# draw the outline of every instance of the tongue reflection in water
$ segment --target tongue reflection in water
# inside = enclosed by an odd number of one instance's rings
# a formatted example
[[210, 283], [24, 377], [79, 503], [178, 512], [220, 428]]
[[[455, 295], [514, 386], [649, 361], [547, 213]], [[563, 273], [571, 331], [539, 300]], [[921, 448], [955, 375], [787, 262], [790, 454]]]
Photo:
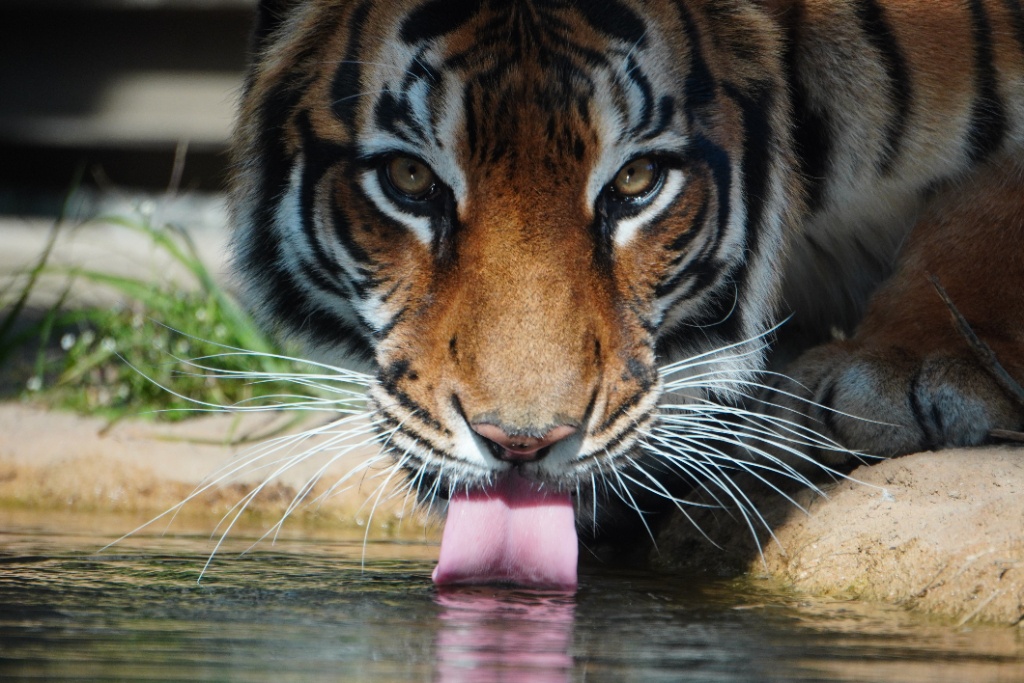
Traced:
[[524, 478], [514, 469], [500, 478], [491, 488], [456, 493], [450, 500], [438, 564], [432, 576], [437, 585], [508, 583], [522, 586], [556, 588], [574, 590], [577, 585], [577, 542], [571, 494], [547, 489]]
[[445, 683], [459, 681], [515, 681], [519, 683], [567, 683], [572, 680], [573, 658], [570, 653], [573, 641], [575, 598], [564, 594], [559, 596], [529, 591], [497, 591], [485, 588], [441, 589], [436, 599], [442, 610], [440, 617], [441, 626], [436, 643], [436, 680]]

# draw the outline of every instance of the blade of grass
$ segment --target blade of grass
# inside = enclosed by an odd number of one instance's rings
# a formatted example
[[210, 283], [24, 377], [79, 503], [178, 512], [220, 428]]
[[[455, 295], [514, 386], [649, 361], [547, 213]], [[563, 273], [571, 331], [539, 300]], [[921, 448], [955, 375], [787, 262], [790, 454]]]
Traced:
[[0, 363], [1, 365], [16, 347], [8, 338], [17, 321], [21, 316], [38, 281], [45, 269], [51, 255], [61, 228], [61, 224], [58, 220], [51, 226], [45, 246], [36, 262], [26, 273], [26, 280], [13, 304], [0, 322]]
[[39, 279], [46, 268], [69, 211], [70, 203], [80, 187], [84, 173], [84, 166], [80, 165], [76, 170], [69, 190], [65, 196], [58, 214], [50, 228], [45, 245], [34, 265], [26, 273], [27, 278], [16, 299], [0, 322], [0, 367], [18, 346], [14, 340], [8, 338], [17, 321], [21, 316]]

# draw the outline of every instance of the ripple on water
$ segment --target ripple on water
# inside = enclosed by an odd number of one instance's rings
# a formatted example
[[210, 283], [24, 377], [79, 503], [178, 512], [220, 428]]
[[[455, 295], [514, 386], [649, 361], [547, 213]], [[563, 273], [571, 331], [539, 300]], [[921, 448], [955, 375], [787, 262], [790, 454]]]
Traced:
[[197, 584], [210, 547], [207, 535], [138, 535], [101, 554], [94, 553], [114, 536], [64, 532], [40, 524], [3, 525], [0, 535], [0, 679], [159, 680], [515, 681], [541, 683], [571, 681], [844, 681], [949, 682], [1024, 681], [1024, 647], [1019, 629], [987, 627], [960, 628], [893, 608], [838, 601], [801, 598], [766, 584], [608, 569], [586, 569], [577, 595], [495, 588], [435, 590], [429, 580], [436, 548], [428, 543], [375, 542], [349, 538], [288, 539], [239, 555], [253, 540], [236, 537]]

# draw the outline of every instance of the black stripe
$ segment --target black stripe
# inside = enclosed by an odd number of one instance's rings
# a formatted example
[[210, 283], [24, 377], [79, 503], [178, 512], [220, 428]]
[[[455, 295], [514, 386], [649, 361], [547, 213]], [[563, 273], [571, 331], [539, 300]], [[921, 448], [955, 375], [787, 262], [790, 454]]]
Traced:
[[675, 111], [675, 99], [669, 95], [663, 95], [659, 100], [656, 108], [657, 114], [657, 118], [652, 126], [646, 131], [642, 137], [643, 140], [650, 140], [667, 130], [672, 123]]
[[773, 156], [771, 151], [776, 144], [776, 137], [770, 122], [770, 117], [774, 109], [774, 95], [772, 85], [767, 83], [749, 89], [749, 93], [741, 91], [732, 84], [725, 83], [722, 91], [737, 103], [741, 111], [744, 134], [742, 167], [744, 188], [744, 199], [746, 210], [746, 250], [751, 253], [758, 253], [762, 234], [769, 189], [769, 179]]
[[[700, 206], [694, 218], [691, 222], [691, 227], [678, 235], [668, 247], [670, 251], [682, 252], [697, 235], [701, 233], [707, 215], [708, 205], [707, 197], [704, 197]], [[659, 299], [673, 292], [683, 280], [693, 276], [692, 270], [695, 264], [691, 263], [687, 267], [676, 273], [667, 280], [659, 283], [654, 290], [654, 296]], [[680, 260], [686, 256], [680, 253]]]
[[420, 49], [414, 57], [403, 79], [401, 86], [402, 91], [406, 91], [420, 81], [430, 82], [436, 85], [440, 85], [442, 80], [442, 74], [438, 69], [428, 62], [427, 49]]
[[284, 84], [279, 84], [269, 92], [258, 115], [257, 124], [259, 134], [255, 142], [255, 155], [260, 161], [261, 174], [259, 180], [258, 199], [250, 228], [252, 233], [248, 242], [242, 246], [245, 258], [255, 263], [267, 264], [276, 263], [279, 254], [277, 239], [273, 226], [275, 213], [278, 201], [286, 189], [291, 167], [294, 160], [287, 152], [283, 140], [286, 123], [302, 94], [300, 89]]
[[709, 203], [706, 195], [701, 197], [701, 202], [690, 223], [690, 227], [679, 234], [675, 238], [666, 248], [666, 250], [678, 253], [682, 253], [700, 232], [707, 217], [708, 207]]
[[[452, 432], [431, 416], [429, 411], [406, 393], [396, 388], [388, 391], [389, 397], [393, 399], [403, 408], [409, 412], [405, 422], [406, 426], [410, 425], [413, 420], [435, 430], [446, 436], [451, 436]], [[417, 434], [418, 438], [422, 439], [425, 438]]]
[[679, 284], [686, 280], [686, 288], [684, 292], [675, 292], [674, 303], [669, 307], [670, 311], [676, 307], [675, 301], [683, 299], [694, 299], [704, 294], [706, 290], [718, 283], [724, 264], [716, 257], [717, 243], [709, 242], [702, 247], [700, 252], [686, 265], [684, 269], [670, 280], [673, 286], [666, 285], [657, 289], [662, 296], [666, 296], [678, 288]]
[[680, 341], [681, 337], [690, 336], [689, 342], [692, 347], [692, 337], [696, 332], [703, 338], [720, 340], [720, 345], [733, 344], [742, 340], [744, 331], [744, 315], [742, 305], [742, 280], [738, 275], [746, 272], [743, 267], [732, 269], [728, 276], [720, 277], [713, 284], [720, 285], [702, 304], [699, 314], [685, 320], [674, 331], [677, 335], [675, 341]]
[[404, 283], [400, 282], [395, 282], [397, 283], [392, 284], [389, 289], [379, 296], [379, 300], [383, 303], [388, 303], [393, 296], [400, 290], [402, 289]]
[[998, 79], [994, 61], [995, 57], [992, 39], [991, 25], [982, 0], [970, 0], [972, 32], [975, 48], [974, 74], [976, 82], [976, 97], [972, 109], [968, 137], [971, 145], [970, 158], [972, 162], [978, 162], [987, 158], [999, 148], [1007, 132], [1007, 123], [1004, 104], [998, 92]]
[[373, 331], [373, 336], [378, 342], [386, 338], [393, 330], [396, 325], [404, 319], [409, 312], [409, 308], [404, 306], [392, 316], [391, 320], [381, 329]]
[[352, 292], [345, 290], [335, 279], [328, 277], [328, 275], [318, 263], [301, 259], [299, 263], [301, 276], [304, 284], [310, 285], [324, 293], [331, 295], [343, 301], [347, 301], [352, 294]]
[[689, 69], [684, 85], [685, 106], [691, 122], [698, 110], [703, 108], [712, 103], [715, 95], [716, 83], [703, 56], [700, 33], [689, 10], [684, 3], [676, 1], [676, 6], [680, 19], [683, 24], [687, 43], [690, 47], [690, 60]]
[[400, 36], [402, 41], [408, 44], [430, 41], [453, 32], [466, 23], [474, 15], [480, 11], [481, 3], [476, 0], [432, 0], [423, 4], [409, 15], [402, 24]]
[[913, 418], [922, 436], [916, 450], [934, 450], [940, 445], [940, 437], [934, 433], [935, 424], [930, 424], [930, 420], [935, 418], [935, 411], [929, 411], [930, 414], [926, 415], [919, 393], [922, 387], [922, 381], [923, 365], [917, 371], [911, 382], [907, 393], [909, 407]]
[[885, 129], [885, 148], [879, 164], [880, 171], [884, 174], [892, 173], [899, 156], [908, 125], [912, 100], [913, 89], [906, 60], [877, 0], [859, 0], [854, 9], [865, 38], [877, 52], [889, 80], [888, 94], [894, 109]]
[[674, 359], [685, 353], [694, 353], [698, 354], [735, 343], [743, 338], [738, 333], [742, 319], [739, 308], [735, 308], [735, 299], [730, 288], [727, 296], [720, 292], [715, 293], [706, 313], [702, 313], [697, 317], [684, 320], [669, 330], [663, 330], [657, 341], [656, 349], [659, 358]]
[[[373, 265], [373, 262], [368, 253], [359, 245], [355, 241], [352, 235], [352, 224], [339, 202], [331, 201], [331, 213], [335, 238], [341, 246], [354, 261], [361, 266]], [[360, 283], [352, 283], [359, 291]]]
[[266, 297], [262, 303], [268, 307], [279, 328], [291, 333], [300, 335], [315, 343], [345, 349], [346, 354], [365, 362], [373, 362], [374, 352], [358, 329], [333, 311], [318, 306], [309, 301], [306, 294], [296, 282], [295, 274], [275, 263], [262, 265], [258, 277], [269, 284], [261, 290]]
[[341, 122], [354, 134], [359, 99], [362, 95], [362, 84], [361, 84], [363, 49], [361, 38], [370, 10], [370, 4], [364, 1], [353, 12], [349, 23], [346, 52], [336, 72], [331, 86], [332, 110]]
[[316, 232], [315, 223], [316, 190], [325, 173], [345, 155], [344, 148], [316, 138], [307, 111], [296, 117], [296, 125], [301, 135], [304, 159], [303, 171], [299, 190], [300, 194], [299, 209], [302, 229], [315, 260], [307, 269], [307, 273], [314, 285], [343, 299], [346, 299], [352, 293], [338, 286], [338, 282], [346, 282], [347, 278], [339, 264], [325, 252]]
[[437, 212], [431, 217], [432, 241], [431, 245], [437, 268], [443, 271], [451, 270], [455, 264], [457, 256], [456, 249], [459, 232], [461, 231], [462, 225], [458, 219], [456, 201], [451, 191], [446, 191], [441, 200], [444, 204], [439, 206]]
[[[389, 421], [396, 433], [402, 435], [418, 444], [431, 452], [444, 455], [447, 451], [422, 434], [413, 431], [408, 427], [407, 418], [400, 419], [396, 416], [392, 415], [385, 410], [381, 408], [380, 413], [385, 419]], [[405, 452], [402, 457], [407, 457], [412, 454], [414, 460], [418, 462], [423, 466], [427, 464], [426, 460], [411, 452]], [[391, 431], [382, 426], [381, 431]]]
[[808, 208], [813, 211], [822, 208], [825, 196], [827, 175], [830, 169], [833, 142], [830, 122], [825, 111], [813, 102], [797, 68], [797, 54], [800, 37], [800, 26], [804, 21], [802, 0], [793, 4], [782, 19], [787, 29], [788, 44], [784, 56], [791, 88], [794, 117], [794, 148], [798, 158], [798, 164], [808, 198]]
[[637, 123], [627, 131], [623, 131], [620, 139], [635, 138], [648, 127], [653, 117], [654, 111], [654, 93], [650, 82], [637, 62], [630, 58], [627, 62], [627, 70], [626, 75], [639, 91], [641, 95], [642, 102]]
[[589, 24], [599, 32], [628, 44], [632, 47], [642, 48], [646, 43], [646, 24], [638, 15], [625, 5], [615, 0], [604, 0], [600, 2], [584, 1], [576, 3], [575, 7]]
[[374, 108], [374, 122], [376, 127], [404, 140], [413, 145], [423, 145], [429, 143], [431, 139], [415, 116], [412, 107], [408, 98], [404, 93], [400, 96], [386, 90], [379, 97]]
[[581, 73], [580, 69], [575, 66], [580, 61], [589, 68], [608, 67], [608, 57], [603, 51], [592, 48], [587, 44], [572, 40], [573, 26], [562, 21], [556, 11], [544, 10], [525, 18], [518, 3], [503, 3], [501, 8], [490, 7], [495, 12], [487, 22], [475, 30], [473, 43], [463, 52], [452, 54], [445, 62], [445, 70], [461, 71], [469, 67], [490, 63], [490, 74], [505, 74], [521, 65], [527, 49], [534, 51], [543, 67], [550, 68], [558, 59], [570, 65], [571, 73]]
[[413, 375], [411, 369], [412, 361], [408, 359], [398, 359], [388, 366], [381, 368], [378, 374], [378, 382], [382, 389], [401, 406], [410, 412], [410, 417], [446, 435], [450, 435], [452, 433], [431, 416], [430, 411], [426, 409], [407, 394], [399, 387], [399, 383], [404, 379]]
[[698, 160], [706, 164], [711, 173], [712, 179], [716, 189], [718, 213], [715, 226], [715, 233], [711, 240], [717, 243], [727, 229], [732, 211], [731, 201], [732, 177], [732, 170], [731, 159], [728, 152], [722, 147], [702, 134], [695, 134], [687, 152], [692, 155]]
[[[641, 384], [640, 390], [632, 394], [625, 400], [619, 403], [615, 410], [599, 425], [595, 432], [599, 434], [614, 425], [614, 423], [627, 414], [651, 394], [652, 383]], [[634, 421], [630, 421], [631, 427]], [[625, 431], [629, 431], [628, 427]]]
[[1024, 5], [1018, 0], [1004, 0], [1004, 4], [1009, 13], [1015, 36], [1021, 50], [1024, 52]]

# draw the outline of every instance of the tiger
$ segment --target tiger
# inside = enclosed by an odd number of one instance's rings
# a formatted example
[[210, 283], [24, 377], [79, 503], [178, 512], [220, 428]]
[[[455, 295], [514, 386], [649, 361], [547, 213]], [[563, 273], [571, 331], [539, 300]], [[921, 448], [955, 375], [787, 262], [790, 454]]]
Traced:
[[730, 473], [763, 471], [800, 479], [811, 471], [841, 472], [870, 457], [984, 443], [1024, 426], [1023, 405], [968, 343], [953, 309], [1010, 378], [1024, 378], [1024, 8], [1014, 0], [262, 0], [232, 144], [231, 214], [234, 268], [246, 303], [269, 330], [301, 344], [310, 358], [368, 375], [367, 401], [384, 448], [421, 497], [448, 509], [434, 582], [576, 587], [579, 544], [630, 539], [697, 487], [740, 501]]

